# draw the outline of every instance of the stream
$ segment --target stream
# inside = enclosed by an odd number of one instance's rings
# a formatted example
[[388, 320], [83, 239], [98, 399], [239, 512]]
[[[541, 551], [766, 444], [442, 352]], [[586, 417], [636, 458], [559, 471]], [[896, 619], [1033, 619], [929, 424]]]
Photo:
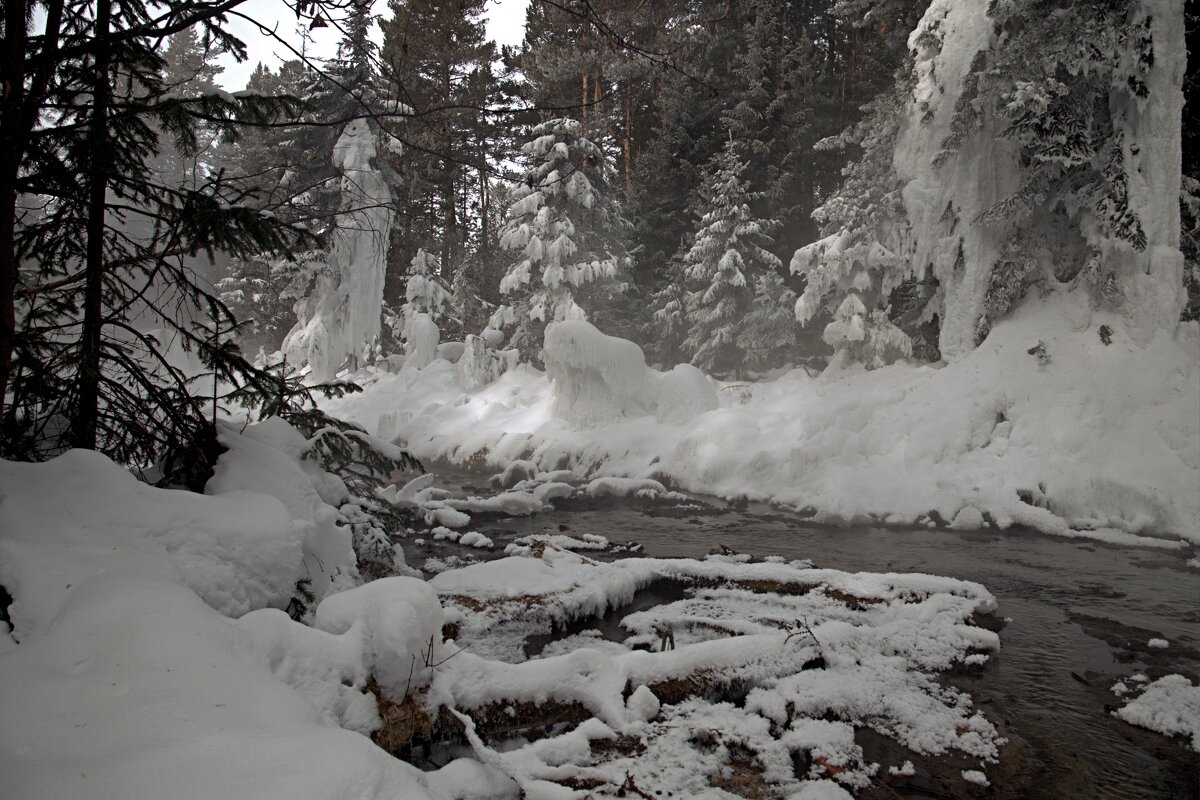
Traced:
[[[772, 555], [813, 561], [816, 566], [851, 571], [929, 573], [980, 582], [998, 598], [1001, 649], [980, 672], [949, 674], [945, 679], [969, 693], [1010, 742], [1002, 751], [1001, 763], [988, 769], [993, 785], [988, 796], [1036, 798], [1091, 798], [1175, 800], [1200, 797], [1200, 761], [1181, 738], [1169, 738], [1128, 725], [1107, 712], [1123, 703], [1108, 687], [1139, 672], [1153, 679], [1178, 672], [1195, 681], [1200, 673], [1200, 575], [1179, 552], [1113, 546], [1022, 531], [965, 532], [935, 529], [814, 527], [793, 514], [760, 504], [738, 509], [711, 498], [700, 498], [701, 507], [609, 498], [567, 501], [558, 509], [523, 518], [476, 516], [469, 527], [493, 538], [496, 548], [488, 553], [430, 541], [420, 547], [406, 541], [409, 563], [419, 567], [426, 558], [456, 554], [461, 557], [496, 558], [513, 538], [537, 533], [598, 534], [614, 542], [636, 541], [647, 556], [702, 558], [716, 545], [759, 558]], [[450, 473], [441, 480], [458, 491], [485, 494], [486, 479], [465, 473]], [[946, 797], [937, 784], [916, 783], [904, 797]], [[874, 758], [895, 757], [887, 741], [862, 743], [877, 749]], [[1146, 642], [1155, 636], [1170, 641], [1168, 649], [1150, 648]]]

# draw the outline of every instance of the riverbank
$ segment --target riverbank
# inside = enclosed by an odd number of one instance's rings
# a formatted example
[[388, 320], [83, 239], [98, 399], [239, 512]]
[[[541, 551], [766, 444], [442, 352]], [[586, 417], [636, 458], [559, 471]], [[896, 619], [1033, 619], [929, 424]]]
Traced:
[[[1024, 527], [1127, 544], [1152, 544], [1146, 537], [1200, 543], [1200, 326], [1190, 322], [1146, 342], [1134, 342], [1116, 314], [1092, 311], [1085, 296], [1068, 293], [1027, 305], [998, 325], [979, 348], [954, 365], [830, 369], [818, 377], [800, 369], [750, 384], [713, 384], [714, 409], [685, 391], [647, 403], [625, 385], [637, 369], [613, 361], [627, 350], [601, 338], [571, 353], [575, 366], [554, 377], [522, 365], [489, 384], [464, 390], [454, 365], [445, 360], [395, 373], [370, 370], [353, 375], [365, 392], [325, 403], [328, 410], [402, 443], [420, 457], [501, 469], [521, 458], [544, 470], [569, 468], [581, 475], [656, 478], [685, 491], [785, 504], [818, 523], [950, 526], [965, 529]], [[564, 417], [563, 396], [592, 398], [589, 416], [581, 421], [576, 402]]]

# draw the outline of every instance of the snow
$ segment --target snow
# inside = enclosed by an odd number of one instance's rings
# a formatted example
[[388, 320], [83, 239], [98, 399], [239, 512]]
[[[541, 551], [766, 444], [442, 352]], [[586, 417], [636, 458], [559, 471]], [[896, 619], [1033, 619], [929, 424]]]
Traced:
[[1165, 649], [1169, 647], [1169, 641], [1161, 638], [1151, 638], [1147, 643], [1148, 647], [1159, 649]]
[[692, 365], [678, 365], [665, 374], [647, 366], [641, 348], [633, 342], [603, 334], [585, 320], [570, 320], [548, 324], [545, 336], [544, 358], [549, 379], [555, 383], [555, 415], [577, 428], [592, 428], [627, 417], [653, 413], [659, 422], [683, 424], [700, 413], [717, 408], [716, 392], [711, 381]]
[[[520, 458], [547, 470], [567, 468], [582, 476], [669, 480], [678, 490], [772, 501], [812, 509], [815, 522], [932, 525], [935, 518], [962, 527], [1030, 528], [1059, 536], [1086, 537], [1123, 545], [1179, 548], [1179, 539], [1200, 543], [1200, 417], [1200, 326], [1189, 322], [1158, 333], [1144, 346], [1135, 342], [1121, 314], [1094, 309], [1085, 290], [1029, 301], [995, 326], [982, 346], [947, 366], [896, 364], [871, 371], [835, 365], [816, 378], [799, 369], [718, 396], [719, 405], [680, 423], [661, 423], [640, 352], [575, 321], [551, 328], [547, 375], [523, 365], [490, 383], [464, 391], [451, 371], [438, 370], [436, 363], [418, 373], [369, 378], [362, 394], [324, 403], [326, 409], [374, 429], [385, 410], [412, 409], [387, 428], [419, 457], [465, 463], [477, 457], [500, 469]], [[1042, 340], [1052, 360], [1043, 366], [1027, 351]], [[1112, 331], [1110, 346], [1096, 333], [1102, 324]]]
[[[629, 774], [642, 789], [660, 786], [687, 797], [711, 792], [736, 747], [751, 751], [766, 780], [784, 796], [866, 788], [880, 765], [868, 763], [854, 739], [854, 726], [867, 725], [920, 753], [962, 752], [991, 764], [1002, 740], [965, 695], [939, 685], [933, 673], [950, 667], [972, 653], [995, 651], [999, 637], [968, 622], [973, 614], [994, 609], [996, 601], [978, 584], [922, 575], [869, 575], [768, 563], [643, 559], [599, 563], [578, 555], [547, 547], [538, 558], [507, 558], [442, 573], [430, 581], [446, 603], [460, 615], [457, 645], [470, 647], [437, 671], [431, 694], [464, 710], [492, 703], [579, 703], [596, 716], [573, 732], [527, 744], [515, 741], [498, 751], [477, 743], [476, 756], [515, 778], [531, 795], [544, 788], [540, 781], [587, 776], [620, 784]], [[629, 603], [639, 589], [664, 579], [691, 585], [682, 598], [623, 617], [624, 641], [580, 634], [553, 644], [535, 660], [525, 660], [523, 645], [531, 635], [545, 635], [569, 622], [602, 616], [607, 609]], [[652, 688], [699, 674], [709, 676], [716, 686], [731, 684], [749, 689], [744, 706], [698, 697], [664, 704]], [[645, 748], [637, 754], [598, 762], [585, 741], [618, 735], [639, 737]], [[794, 757], [806, 753], [814, 765], [808, 776], [795, 776]], [[672, 629], [676, 648], [657, 652], [662, 630]], [[780, 586], [779, 592], [745, 590], [738, 581]], [[797, 619], [807, 620], [807, 633], [793, 629]]]
[[[359, 733], [378, 723], [373, 700], [361, 692], [370, 653], [392, 662], [398, 645], [425, 634], [441, 611], [427, 586], [401, 579], [326, 597], [317, 614], [347, 631], [335, 634], [302, 626], [274, 607], [285, 605], [302, 570], [304, 531], [281, 500], [256, 490], [230, 489], [208, 496], [148, 487], [98, 453], [71, 451], [42, 465], [0, 462], [0, 581], [14, 596], [11, 612], [19, 645], [7, 645], [0, 661], [0, 766], [6, 794], [26, 798], [103, 797], [160, 797], [166, 787], [177, 798], [245, 797], [289, 799], [433, 798], [420, 771], [389, 756]], [[407, 630], [406, 612], [384, 614], [384, 609], [407, 598], [423, 616], [423, 627]]]
[[1163, 677], [1144, 686], [1141, 694], [1113, 713], [1124, 721], [1168, 735], [1180, 735], [1190, 738], [1190, 747], [1200, 753], [1200, 688], [1183, 675], [1174, 674]]
[[627, 709], [634, 717], [647, 722], [652, 721], [659, 713], [661, 706], [659, 700], [647, 686], [641, 685], [632, 693], [626, 702]]
[[977, 770], [965, 770], [961, 772], [963, 779], [971, 783], [984, 787], [991, 786], [984, 772]]
[[579, 427], [594, 427], [624, 416], [635, 416], [652, 411], [654, 403], [650, 374], [640, 347], [631, 341], [604, 335], [589, 323], [579, 320], [570, 320], [547, 325], [543, 355], [548, 378], [555, 383], [555, 412], [558, 417]]
[[425, 581], [408, 577], [393, 577], [376, 580], [353, 589], [328, 596], [317, 608], [313, 624], [316, 629], [334, 634], [347, 634], [359, 640], [366, 674], [372, 675], [391, 696], [399, 698], [428, 684], [431, 677], [431, 664], [437, 661], [440, 650], [443, 615], [441, 606], [432, 588]]
[[462, 535], [458, 540], [460, 545], [483, 549], [490, 549], [494, 547], [494, 543], [491, 539], [480, 533], [472, 531]]
[[405, 323], [404, 332], [406, 356], [406, 366], [419, 369], [429, 365], [437, 358], [440, 336], [439, 328], [430, 315], [425, 313], [418, 312], [409, 315]]
[[296, 579], [304, 575], [301, 549], [305, 534], [279, 499], [258, 492], [229, 491], [214, 497], [150, 488], [104, 457], [89, 451], [72, 450], [49, 462], [28, 465], [0, 462], [0, 581], [16, 599], [10, 609], [15, 630], [21, 640], [50, 628], [77, 588], [95, 575], [107, 572], [140, 572], [191, 587], [206, 603], [224, 614], [237, 615], [264, 605], [286, 605]]
[[218, 459], [213, 476], [205, 487], [208, 495], [226, 496], [241, 490], [252, 490], [275, 498], [285, 506], [294, 533], [302, 538], [302, 572], [291, 575], [291, 580], [306, 576], [312, 579], [311, 588], [317, 600], [334, 588], [347, 588], [358, 575], [350, 528], [338, 525], [337, 508], [349, 497], [345, 484], [301, 456], [310, 444], [303, 435], [279, 418], [271, 418], [237, 431], [226, 427], [219, 435], [219, 441], [228, 449]]

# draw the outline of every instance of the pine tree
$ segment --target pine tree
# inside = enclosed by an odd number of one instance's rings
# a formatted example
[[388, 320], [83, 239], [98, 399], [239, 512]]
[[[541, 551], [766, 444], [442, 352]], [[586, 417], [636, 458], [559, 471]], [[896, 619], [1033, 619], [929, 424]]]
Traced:
[[797, 296], [786, 284], [778, 268], [773, 268], [757, 276], [754, 283], [754, 296], [751, 302], [751, 310], [744, 320], [735, 343], [745, 354], [744, 364], [746, 369], [759, 371], [782, 366], [795, 360], [801, 351], [802, 343], [799, 336], [800, 328], [792, 311]]
[[[206, 92], [188, 98], [172, 92], [164, 79], [165, 64], [158, 46], [165, 37], [196, 25], [213, 45], [244, 59], [244, 45], [221, 28], [225, 21], [211, 5], [178, 3], [162, 14], [138, 2], [50, 3], [44, 24], [30, 36], [28, 6], [19, 0], [7, 4], [2, 81], [8, 88], [0, 102], [4, 146], [0, 148], [0, 303], [0, 352], [3, 444], [6, 455], [47, 456], [68, 445], [102, 450], [117, 461], [142, 468], [165, 458], [165, 472], [192, 483], [216, 455], [213, 403], [235, 401], [288, 413], [312, 396], [286, 391], [282, 383], [245, 361], [227, 335], [235, 323], [226, 305], [194, 277], [194, 259], [288, 250], [305, 237], [245, 202], [253, 190], [221, 173], [197, 176], [192, 186], [163, 181], [149, 163], [166, 137], [181, 152], [198, 152], [201, 129], [235, 139], [244, 124], [267, 124], [298, 111], [288, 98], [238, 97]], [[189, 352], [212, 377], [201, 386], [178, 366], [178, 351]], [[15, 217], [17, 193], [43, 211]]]
[[520, 254], [501, 281], [500, 290], [509, 303], [494, 316], [495, 322], [517, 327], [510, 341], [527, 359], [540, 348], [542, 330], [547, 322], [586, 318], [618, 294], [629, 259], [621, 238], [628, 226], [612, 193], [615, 171], [600, 148], [584, 136], [581, 123], [572, 119], [556, 119], [534, 127], [534, 139], [521, 149], [529, 164], [525, 174], [525, 183], [515, 189], [500, 236], [500, 247]]
[[731, 139], [708, 168], [698, 194], [700, 207], [699, 226], [692, 244], [683, 259], [687, 280], [696, 287], [688, 296], [689, 333], [683, 347], [692, 354], [691, 363], [710, 372], [742, 372], [745, 367], [745, 351], [739, 343], [739, 329], [748, 315], [756, 281], [760, 276], [781, 268], [780, 260], [765, 248], [771, 243], [769, 232], [777, 225], [774, 221], [754, 218], [749, 205], [756, 198], [743, 178], [746, 163], [739, 159], [735, 142]]
[[403, 308], [405, 318], [417, 313], [427, 314], [440, 325], [445, 322], [452, 322], [455, 309], [451, 301], [452, 296], [449, 288], [440, 276], [440, 269], [436, 258], [420, 247], [410, 265], [409, 276], [406, 286], [406, 302]]
[[868, 107], [867, 117], [843, 134], [820, 143], [821, 148], [859, 147], [863, 155], [846, 169], [844, 182], [829, 199], [812, 213], [825, 237], [794, 252], [790, 270], [806, 277], [805, 291], [795, 305], [795, 317], [804, 325], [822, 312], [832, 313], [833, 319], [826, 327], [822, 338], [837, 351], [848, 351], [853, 358], [876, 368], [913, 352], [910, 338], [893, 324], [889, 315], [892, 293], [913, 277], [910, 265], [902, 249], [907, 230], [899, 183], [892, 162], [905, 96], [897, 89], [879, 96]]
[[392, 87], [402, 101], [415, 110], [403, 136], [411, 145], [393, 160], [407, 182], [396, 194], [403, 211], [393, 246], [397, 279], [419, 245], [436, 253], [446, 281], [462, 274], [462, 280], [478, 284], [480, 276], [474, 275], [494, 247], [491, 172], [505, 134], [498, 118], [487, 111], [498, 100], [500, 88], [492, 67], [497, 57], [495, 44], [487, 39], [483, 18], [485, 0], [448, 4], [431, 0], [391, 0], [391, 17], [382, 24], [384, 39], [382, 55]]

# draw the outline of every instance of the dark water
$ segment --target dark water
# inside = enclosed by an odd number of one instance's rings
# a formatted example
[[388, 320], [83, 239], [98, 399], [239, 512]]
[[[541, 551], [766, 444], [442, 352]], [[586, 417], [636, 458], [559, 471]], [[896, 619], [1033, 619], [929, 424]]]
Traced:
[[[1167, 551], [1110, 546], [1023, 532], [985, 532], [811, 527], [794, 516], [765, 509], [692, 511], [616, 500], [603, 506], [591, 504], [519, 519], [475, 519], [472, 527], [496, 539], [498, 552], [514, 537], [531, 533], [600, 534], [614, 542], [639, 541], [651, 557], [702, 557], [718, 544], [756, 556], [780, 555], [788, 559], [811, 559], [817, 566], [853, 571], [930, 573], [977, 581], [997, 596], [1002, 649], [980, 673], [949, 676], [948, 680], [971, 694], [1012, 743], [1003, 753], [1001, 765], [987, 770], [994, 786], [984, 795], [1037, 798], [1200, 798], [1200, 760], [1183, 743], [1126, 725], [1105, 710], [1123, 703], [1108, 690], [1116, 680], [1140, 672], [1154, 678], [1177, 671], [1196, 681], [1200, 667], [1200, 571], [1185, 565], [1187, 556]], [[1150, 649], [1144, 643], [1153, 636], [1171, 641], [1167, 650]], [[929, 789], [901, 796], [940, 796], [938, 790]]]

